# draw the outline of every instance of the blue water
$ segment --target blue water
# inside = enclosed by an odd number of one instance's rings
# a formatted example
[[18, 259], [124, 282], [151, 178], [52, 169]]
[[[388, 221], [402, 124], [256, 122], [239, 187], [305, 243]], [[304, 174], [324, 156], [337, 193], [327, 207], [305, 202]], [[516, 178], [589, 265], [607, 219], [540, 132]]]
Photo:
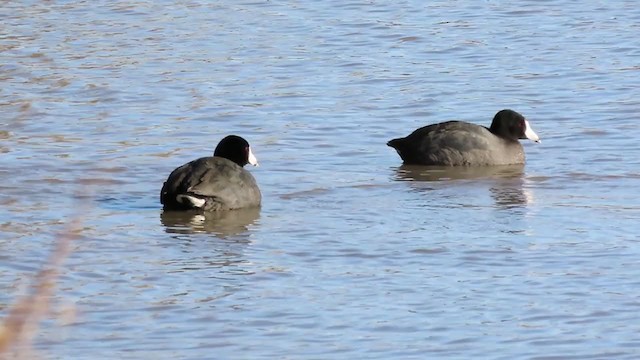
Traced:
[[[300, 2], [165, 1], [91, 2], [4, 2], [0, 8], [0, 154], [0, 286], [0, 314], [5, 316], [45, 261], [59, 234], [74, 217], [82, 220], [82, 231], [60, 273], [50, 313], [40, 325], [32, 347], [42, 359], [145, 358], [210, 359], [472, 359], [635, 359], [640, 357], [640, 258], [638, 228], [640, 93], [638, 88], [640, 11], [634, 1], [560, 1], [501, 1]], [[401, 167], [399, 156], [384, 143], [427, 124], [456, 118], [488, 126], [495, 112], [509, 107], [525, 115], [543, 143], [523, 142], [528, 162], [522, 169], [444, 172]], [[248, 138], [262, 166], [251, 169], [264, 195], [262, 210], [202, 220], [168, 217], [159, 207], [159, 188], [171, 170], [189, 160], [211, 154], [218, 140], [232, 132]]]

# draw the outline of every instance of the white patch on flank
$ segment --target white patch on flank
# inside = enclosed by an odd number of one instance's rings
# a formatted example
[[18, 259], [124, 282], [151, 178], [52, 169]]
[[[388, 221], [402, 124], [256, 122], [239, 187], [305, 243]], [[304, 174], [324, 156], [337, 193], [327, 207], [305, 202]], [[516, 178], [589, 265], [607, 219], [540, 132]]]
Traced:
[[248, 159], [248, 163], [254, 166], [259, 166], [258, 160], [257, 159], [252, 152], [250, 147], [249, 146]]
[[527, 120], [525, 120], [525, 137], [538, 143], [542, 142], [541, 141], [537, 134], [532, 130]]
[[198, 198], [193, 196], [180, 194], [182, 195], [176, 195], [176, 200], [181, 203], [184, 204], [188, 204], [194, 207], [200, 208], [204, 206], [206, 201], [203, 199]]

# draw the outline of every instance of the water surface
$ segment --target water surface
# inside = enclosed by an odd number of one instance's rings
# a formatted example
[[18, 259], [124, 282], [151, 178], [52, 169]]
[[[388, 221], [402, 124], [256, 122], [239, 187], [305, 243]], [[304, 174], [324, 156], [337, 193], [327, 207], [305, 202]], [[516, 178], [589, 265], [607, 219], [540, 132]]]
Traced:
[[[638, 89], [640, 12], [635, 2], [522, 1], [517, 3], [461, 1], [339, 2], [191, 1], [4, 2], [0, 8], [0, 108], [3, 115], [0, 124], [0, 260], [0, 312], [4, 314], [49, 254], [58, 233], [75, 217], [81, 217], [83, 230], [59, 278], [52, 318], [65, 308], [76, 309], [75, 321], [44, 321], [34, 344], [43, 358], [317, 359], [338, 358], [636, 359], [640, 354], [638, 219], [640, 93]], [[524, 167], [500, 169], [432, 169], [405, 167], [386, 141], [433, 122], [458, 119], [486, 125], [501, 108], [512, 108], [526, 115], [543, 143], [524, 143], [528, 161]], [[250, 169], [264, 192], [262, 210], [219, 216], [162, 213], [158, 191], [169, 172], [186, 161], [211, 154], [218, 140], [229, 133], [243, 134], [251, 143], [262, 166]]]

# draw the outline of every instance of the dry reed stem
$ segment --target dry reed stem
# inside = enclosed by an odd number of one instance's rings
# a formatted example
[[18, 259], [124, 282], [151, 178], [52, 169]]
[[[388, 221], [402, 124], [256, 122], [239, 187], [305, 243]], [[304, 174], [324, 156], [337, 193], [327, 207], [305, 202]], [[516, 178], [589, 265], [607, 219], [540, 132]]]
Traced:
[[7, 315], [0, 325], [0, 356], [9, 354], [12, 350], [15, 358], [29, 358], [24, 353], [31, 350], [33, 339], [36, 335], [39, 323], [46, 315], [50, 306], [50, 301], [54, 292], [56, 281], [59, 275], [61, 265], [68, 256], [71, 250], [71, 242], [79, 237], [80, 222], [77, 217], [68, 225], [66, 230], [57, 236], [54, 249], [47, 260], [34, 277], [34, 283], [30, 286], [30, 293], [18, 299], [11, 307]]

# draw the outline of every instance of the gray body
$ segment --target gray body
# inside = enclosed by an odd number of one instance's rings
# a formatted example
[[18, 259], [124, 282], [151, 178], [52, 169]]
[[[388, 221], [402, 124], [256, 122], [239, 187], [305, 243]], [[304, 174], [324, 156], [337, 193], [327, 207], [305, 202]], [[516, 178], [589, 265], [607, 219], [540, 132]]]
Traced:
[[161, 189], [161, 202], [166, 210], [179, 210], [200, 209], [206, 211], [219, 211], [255, 207], [259, 207], [261, 203], [261, 194], [255, 179], [251, 173], [232, 161], [221, 157], [203, 157], [176, 168], [169, 176]]
[[406, 137], [391, 140], [387, 144], [396, 149], [405, 164], [454, 166], [479, 166], [524, 164], [525, 160], [524, 150], [519, 141], [498, 136], [489, 131], [487, 127], [460, 121], [448, 121], [419, 128]]

